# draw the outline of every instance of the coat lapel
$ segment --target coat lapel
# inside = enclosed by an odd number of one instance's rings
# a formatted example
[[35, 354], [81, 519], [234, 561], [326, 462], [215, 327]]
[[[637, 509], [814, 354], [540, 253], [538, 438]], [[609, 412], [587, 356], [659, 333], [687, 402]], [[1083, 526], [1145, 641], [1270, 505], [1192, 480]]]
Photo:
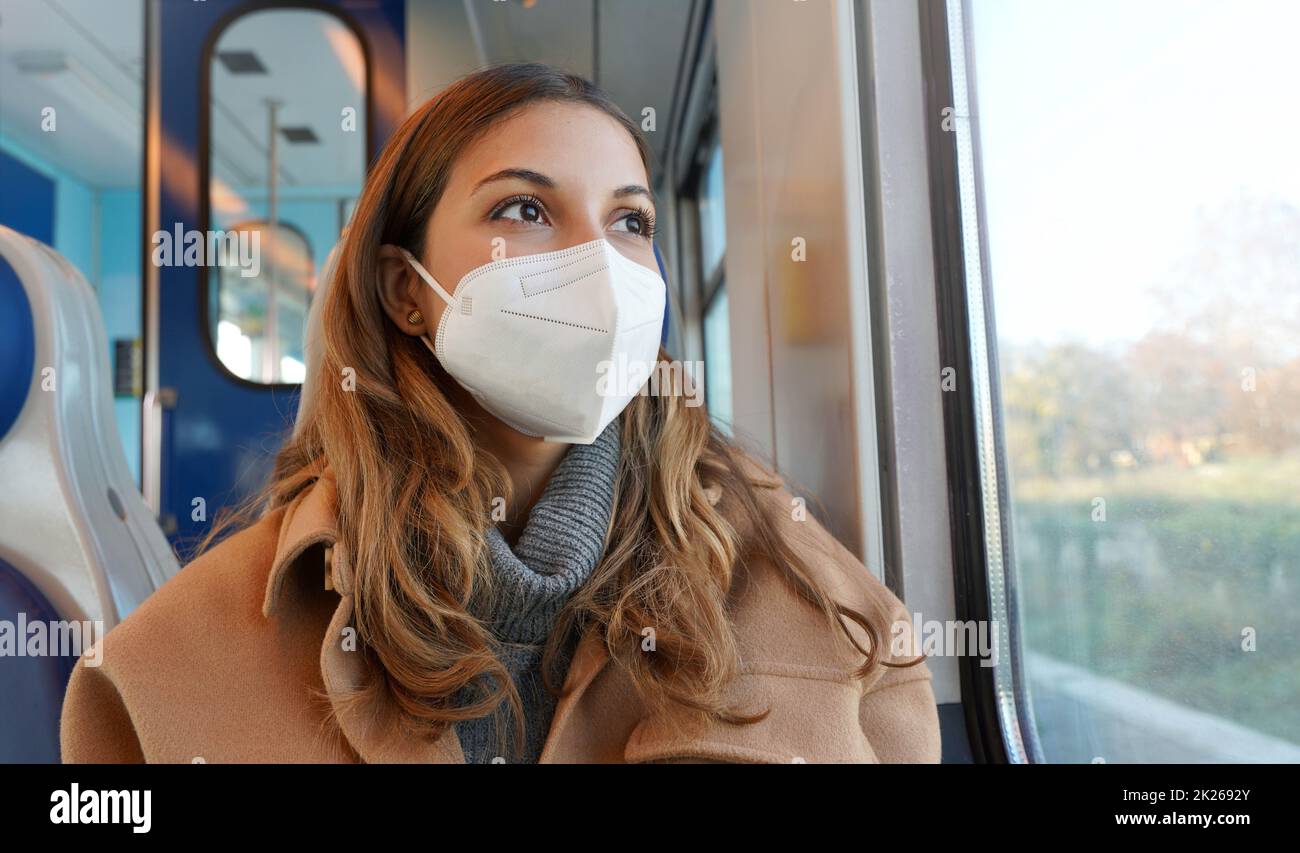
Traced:
[[377, 676], [357, 647], [354, 632], [348, 629], [353, 610], [353, 598], [350, 591], [343, 595], [323, 642], [321, 652], [322, 677], [337, 722], [343, 734], [364, 763], [464, 763], [464, 756], [454, 729], [450, 727], [433, 741], [411, 735], [402, 729], [396, 709], [381, 691], [363, 703], [344, 701], [344, 697], [358, 690]]
[[338, 728], [360, 760], [367, 763], [463, 763], [464, 759], [457, 736], [451, 728], [433, 742], [409, 734], [400, 727], [395, 707], [381, 694], [360, 704], [347, 698], [377, 676], [361, 651], [351, 623], [354, 605], [352, 568], [343, 549], [337, 546], [336, 485], [327, 473], [290, 503], [282, 520], [276, 554], [269, 574], [262, 613], [270, 619], [294, 604], [284, 593], [289, 572], [314, 570], [303, 562], [312, 548], [321, 545], [325, 558], [319, 568], [322, 586], [339, 594], [339, 601], [323, 638], [320, 651], [320, 675]]
[[[326, 557], [320, 571], [323, 586], [338, 593], [340, 600], [322, 640], [320, 655], [321, 678], [338, 727], [361, 761], [368, 763], [465, 763], [464, 754], [453, 726], [432, 742], [403, 730], [397, 710], [383, 691], [362, 703], [347, 698], [379, 676], [361, 652], [351, 622], [353, 614], [353, 571], [344, 549], [337, 546], [335, 483], [327, 474], [299, 496], [289, 506], [281, 523], [277, 550], [267, 582], [262, 612], [268, 619], [293, 603], [283, 596], [287, 574], [299, 566], [310, 548], [320, 545]], [[609, 658], [597, 631], [589, 630], [576, 647], [540, 761], [553, 761], [566, 726], [583, 693]]]
[[596, 676], [600, 673], [610, 658], [605, 645], [598, 630], [592, 628], [587, 630], [580, 640], [565, 678], [565, 682], [553, 716], [551, 726], [539, 758], [539, 763], [560, 763], [565, 759], [559, 758], [560, 746], [575, 708]]

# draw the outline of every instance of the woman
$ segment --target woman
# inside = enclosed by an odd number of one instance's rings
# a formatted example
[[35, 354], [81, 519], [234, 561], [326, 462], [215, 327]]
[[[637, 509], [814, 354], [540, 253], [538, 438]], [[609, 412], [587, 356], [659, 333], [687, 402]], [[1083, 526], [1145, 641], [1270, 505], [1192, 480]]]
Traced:
[[634, 123], [591, 83], [541, 65], [505, 65], [468, 76], [417, 110], [391, 139], [364, 187], [322, 308], [323, 355], [309, 382], [302, 425], [280, 454], [258, 518], [196, 559], [105, 638], [101, 668], [77, 664], [61, 721], [64, 761], [383, 762], [936, 761], [939, 757], [937, 714], [925, 663], [889, 649], [892, 626], [908, 618], [900, 602], [795, 503], [778, 479], [714, 430], [680, 373], [662, 369], [652, 382], [612, 382], [613, 366], [652, 365], [668, 358], [659, 348], [665, 289], [655, 264], [648, 150]]

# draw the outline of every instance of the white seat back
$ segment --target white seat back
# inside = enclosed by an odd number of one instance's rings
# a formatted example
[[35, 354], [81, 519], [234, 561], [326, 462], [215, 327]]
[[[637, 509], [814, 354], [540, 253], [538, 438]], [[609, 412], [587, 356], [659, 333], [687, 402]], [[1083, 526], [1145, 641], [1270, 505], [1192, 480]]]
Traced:
[[16, 420], [0, 439], [0, 558], [12, 565], [40, 591], [64, 620], [102, 620], [107, 631], [180, 569], [174, 553], [142, 499], [127, 464], [116, 425], [106, 337], [95, 293], [76, 269], [50, 247], [0, 225], [0, 254], [17, 275], [30, 307], [34, 337], [34, 364], [28, 393]]

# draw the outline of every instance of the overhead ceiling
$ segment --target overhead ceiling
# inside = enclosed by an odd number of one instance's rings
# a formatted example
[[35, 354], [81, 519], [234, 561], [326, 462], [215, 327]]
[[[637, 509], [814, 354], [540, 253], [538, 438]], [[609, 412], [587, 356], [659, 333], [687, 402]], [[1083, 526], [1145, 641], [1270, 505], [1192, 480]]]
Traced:
[[654, 108], [656, 129], [645, 134], [656, 157], [655, 172], [662, 175], [675, 93], [679, 91], [692, 8], [698, 0], [508, 0], [464, 0], [482, 62], [541, 61], [583, 75], [603, 87], [629, 116], [641, 123], [645, 107]]
[[[93, 188], [139, 187], [143, 122], [143, 0], [0, 0], [0, 132], [25, 150]], [[221, 35], [214, 52], [250, 51], [266, 70], [260, 74], [233, 74], [215, 54], [212, 61], [211, 98], [214, 175], [229, 188], [265, 187], [269, 149], [269, 100], [279, 103], [278, 124], [292, 132], [279, 134], [280, 185], [359, 186], [364, 170], [365, 108], [359, 93], [364, 85], [364, 66], [356, 39], [334, 16], [307, 9], [271, 9], [252, 12], [235, 20]], [[292, 129], [311, 128], [317, 143], [293, 143]], [[356, 108], [356, 130], [344, 130], [342, 109], [349, 106]], [[42, 131], [43, 109], [55, 108], [55, 132]]]
[[[138, 186], [141, 161], [143, 75], [143, 0], [0, 0], [0, 132], [23, 148], [95, 188]], [[54, 108], [54, 132], [42, 131], [43, 110]]]
[[[277, 146], [280, 185], [288, 189], [298, 186], [360, 188], [365, 168], [365, 71], [363, 53], [356, 36], [335, 15], [310, 9], [296, 8], [251, 12], [235, 20], [218, 38], [211, 61], [211, 124], [213, 174], [233, 188], [266, 186], [270, 149], [270, 104], [276, 104]], [[244, 66], [235, 60], [252, 60], [255, 71], [238, 73]], [[353, 121], [345, 125], [343, 110], [351, 109]], [[294, 142], [307, 135], [316, 141]]]
[[[140, 185], [143, 78], [143, 0], [0, 0], [0, 134], [91, 186], [99, 189]], [[294, 145], [281, 135], [279, 148], [282, 186], [353, 184], [361, 180], [364, 110], [359, 110], [357, 133], [341, 132], [340, 109], [358, 101], [361, 70], [350, 33], [326, 15], [306, 9], [257, 11], [237, 20], [223, 34], [216, 50], [251, 51], [269, 72], [262, 75], [233, 75], [219, 59], [213, 62], [214, 174], [235, 189], [265, 184], [268, 130], [267, 99], [281, 101], [280, 125], [311, 128], [319, 142]], [[580, 73], [599, 83], [634, 120], [641, 121], [646, 107], [655, 109], [656, 129], [646, 134], [656, 158], [655, 171], [660, 175], [694, 0], [410, 0], [463, 9], [480, 63], [536, 59]], [[57, 112], [57, 132], [41, 131], [42, 109], [53, 106]], [[410, 63], [440, 48], [437, 43], [411, 45]]]

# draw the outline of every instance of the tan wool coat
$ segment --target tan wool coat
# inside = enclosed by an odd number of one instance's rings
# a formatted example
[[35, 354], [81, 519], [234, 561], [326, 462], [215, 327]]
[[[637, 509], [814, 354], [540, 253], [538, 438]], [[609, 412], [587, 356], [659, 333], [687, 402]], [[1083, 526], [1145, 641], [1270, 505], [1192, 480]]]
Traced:
[[[388, 699], [361, 708], [338, 701], [345, 690], [368, 679], [366, 658], [344, 639], [353, 611], [351, 566], [337, 541], [334, 481], [326, 476], [296, 498], [193, 561], [101, 640], [102, 665], [90, 668], [85, 655], [72, 673], [60, 722], [64, 762], [270, 762], [465, 763], [453, 728], [432, 742], [404, 734]], [[742, 653], [742, 670], [729, 689], [732, 706], [748, 712], [768, 710], [766, 718], [752, 726], [700, 721], [666, 712], [650, 713], [594, 628], [578, 644], [540, 759], [540, 763], [620, 763], [691, 761], [762, 763], [823, 762], [937, 762], [940, 758], [939, 728], [930, 672], [924, 663], [910, 668], [876, 667], [865, 680], [851, 674], [861, 661], [808, 604], [796, 597], [770, 562], [753, 559], [737, 572], [730, 609]], [[834, 599], [863, 613], [894, 621], [909, 618], [901, 602], [810, 516], [795, 521], [790, 493], [773, 481], [774, 488], [758, 489], [767, 512]], [[716, 485], [709, 498], [741, 531], [740, 514]]]

